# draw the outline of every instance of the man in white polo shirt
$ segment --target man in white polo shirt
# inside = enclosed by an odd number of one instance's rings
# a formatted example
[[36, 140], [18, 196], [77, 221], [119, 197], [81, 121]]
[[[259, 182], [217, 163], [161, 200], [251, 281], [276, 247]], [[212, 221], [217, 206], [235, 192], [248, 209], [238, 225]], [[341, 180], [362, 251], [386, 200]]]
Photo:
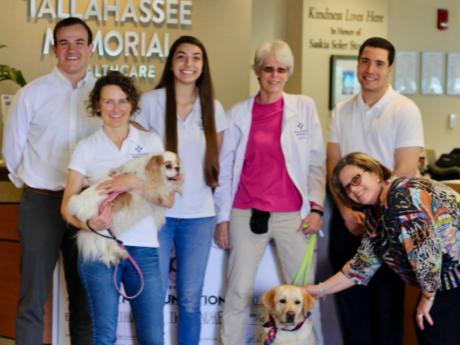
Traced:
[[19, 213], [19, 230], [21, 249], [21, 270], [20, 293], [16, 323], [16, 345], [33, 345], [42, 344], [44, 325], [44, 307], [52, 281], [52, 274], [61, 250], [63, 254], [65, 273], [69, 295], [69, 318], [71, 343], [85, 345], [91, 344], [91, 324], [86, 305], [86, 296], [78, 276], [76, 263], [77, 253], [74, 237], [76, 230], [68, 227], [60, 215], [60, 206], [71, 152], [78, 141], [94, 132], [100, 125], [99, 118], [90, 118], [86, 110], [85, 102], [94, 84], [94, 79], [87, 74], [88, 61], [92, 51], [92, 31], [80, 18], [67, 18], [57, 23], [54, 29], [54, 50], [57, 60], [57, 65], [51, 73], [35, 80], [18, 92], [11, 107], [4, 134], [3, 154], [11, 181], [19, 188], [24, 187]]
[[[393, 45], [384, 38], [374, 37], [367, 40], [361, 45], [358, 58], [357, 73], [362, 92], [335, 106], [330, 127], [330, 136], [327, 148], [327, 168], [329, 179], [338, 161], [348, 153], [360, 151], [371, 155], [400, 176], [414, 176], [417, 171], [419, 154], [424, 144], [421, 114], [414, 102], [394, 91], [388, 83], [389, 76], [392, 71], [395, 52]], [[336, 295], [342, 329], [344, 344], [361, 345], [402, 345], [403, 323], [404, 285], [397, 275], [384, 265], [379, 270], [368, 287], [356, 286]], [[330, 230], [330, 253], [331, 263], [335, 271], [340, 270], [345, 263], [354, 256], [364, 230], [364, 213], [349, 208], [342, 204], [337, 196], [333, 195], [335, 206], [331, 219]]]

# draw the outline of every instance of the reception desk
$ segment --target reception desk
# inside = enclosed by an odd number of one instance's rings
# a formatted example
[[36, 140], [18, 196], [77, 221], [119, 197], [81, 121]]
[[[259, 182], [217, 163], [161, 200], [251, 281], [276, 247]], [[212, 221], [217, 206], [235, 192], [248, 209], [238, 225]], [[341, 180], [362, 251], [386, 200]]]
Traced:
[[456, 191], [458, 192], [456, 193], [460, 193], [460, 180], [449, 180], [445, 181], [441, 181], [445, 184], [448, 185], [448, 186]]

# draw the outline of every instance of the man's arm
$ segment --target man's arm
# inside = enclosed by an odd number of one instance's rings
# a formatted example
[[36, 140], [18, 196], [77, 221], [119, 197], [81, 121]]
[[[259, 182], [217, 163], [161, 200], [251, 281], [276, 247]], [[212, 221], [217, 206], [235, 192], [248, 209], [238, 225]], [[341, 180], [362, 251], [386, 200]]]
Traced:
[[394, 167], [388, 167], [393, 169], [393, 173], [398, 176], [404, 176], [413, 177], [417, 175], [419, 157], [420, 153], [424, 146], [424, 137], [422, 117], [419, 109], [415, 103], [407, 99], [396, 115], [397, 122], [396, 127], [395, 140], [394, 144], [396, 148], [394, 151]]
[[394, 174], [398, 176], [404, 176], [415, 177], [418, 170], [418, 166], [419, 156], [421, 152], [422, 148], [420, 147], [405, 147], [396, 149], [394, 154], [395, 158], [395, 165]]
[[26, 103], [24, 93], [20, 90], [13, 100], [13, 103], [10, 109], [7, 122], [4, 129], [2, 152], [9, 174], [10, 181], [18, 188], [22, 187], [23, 183], [18, 177], [17, 174], [19, 168], [22, 163], [24, 151], [27, 144], [29, 128], [31, 119], [30, 110]]

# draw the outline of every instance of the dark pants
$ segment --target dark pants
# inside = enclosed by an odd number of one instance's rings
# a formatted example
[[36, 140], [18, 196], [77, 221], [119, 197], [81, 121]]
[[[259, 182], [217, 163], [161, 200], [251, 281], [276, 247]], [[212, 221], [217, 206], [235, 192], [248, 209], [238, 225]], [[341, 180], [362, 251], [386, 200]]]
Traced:
[[[335, 295], [339, 314], [344, 345], [401, 345], [403, 338], [404, 283], [389, 267], [383, 264], [371, 280], [368, 286], [354, 286]], [[338, 209], [334, 205], [330, 225], [330, 260], [335, 272], [340, 270], [346, 262], [353, 257], [360, 243], [361, 238], [350, 233], [346, 227]]]
[[416, 312], [414, 309], [413, 318], [417, 335], [418, 345], [456, 345], [460, 344], [460, 315], [457, 308], [460, 306], [460, 288], [456, 288], [451, 290], [441, 292], [437, 292], [433, 305], [429, 312], [435, 325], [431, 326], [424, 320], [424, 331], [420, 330], [415, 323]]
[[16, 345], [33, 345], [42, 344], [44, 325], [44, 307], [52, 282], [53, 271], [61, 250], [64, 258], [64, 268], [69, 296], [69, 320], [71, 340], [73, 345], [87, 345], [91, 343], [91, 323], [87, 307], [86, 295], [79, 278], [77, 268], [77, 249], [74, 236], [76, 230], [68, 227], [62, 218], [60, 212], [60, 207], [62, 199], [61, 195], [46, 195], [26, 188], [23, 193], [22, 200], [19, 210], [19, 230], [21, 249], [21, 265], [20, 292], [16, 322]]

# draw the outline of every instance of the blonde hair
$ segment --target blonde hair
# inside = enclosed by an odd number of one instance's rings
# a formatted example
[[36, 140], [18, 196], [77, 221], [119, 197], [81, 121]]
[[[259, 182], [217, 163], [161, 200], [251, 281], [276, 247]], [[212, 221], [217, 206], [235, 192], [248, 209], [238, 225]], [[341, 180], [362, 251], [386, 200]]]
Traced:
[[264, 59], [271, 54], [281, 63], [287, 66], [289, 76], [293, 74], [294, 68], [294, 60], [292, 52], [288, 44], [281, 40], [275, 40], [262, 43], [257, 48], [255, 52], [253, 65], [253, 69], [257, 74], [263, 66]]

